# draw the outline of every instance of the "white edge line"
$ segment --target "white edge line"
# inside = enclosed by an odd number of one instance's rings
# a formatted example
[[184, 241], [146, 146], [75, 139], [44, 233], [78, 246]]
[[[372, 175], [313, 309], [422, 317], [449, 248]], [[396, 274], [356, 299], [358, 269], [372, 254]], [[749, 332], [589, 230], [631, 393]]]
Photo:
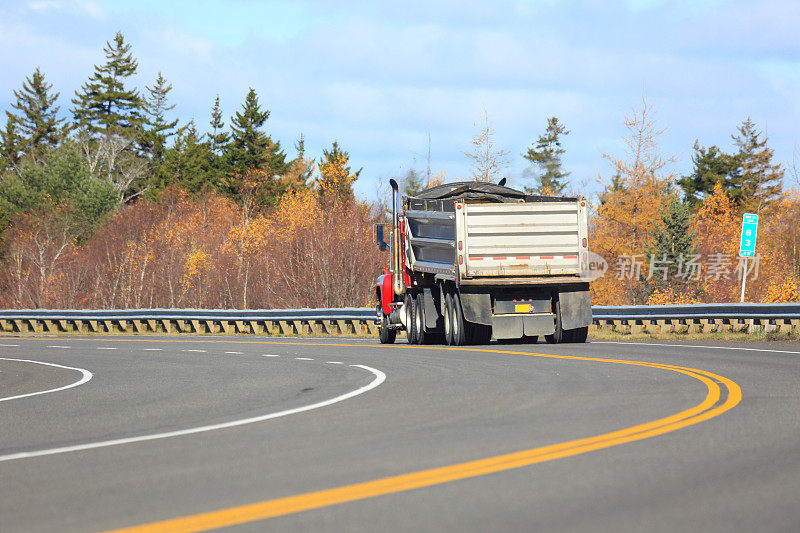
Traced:
[[68, 389], [82, 385], [92, 379], [93, 375], [90, 371], [79, 368], [44, 362], [31, 360], [10, 358], [0, 358], [2, 360], [30, 363], [78, 371], [82, 373], [82, 378], [75, 382], [61, 387], [40, 391], [8, 397], [0, 398], [0, 402], [56, 392]]
[[163, 439], [229, 428], [255, 423], [312, 410], [338, 403], [370, 391], [384, 382], [386, 378], [385, 372], [363, 365], [350, 365], [370, 372], [376, 376], [370, 383], [360, 388], [336, 397], [309, 405], [260, 416], [192, 428], [142, 436], [116, 439], [112, 440], [27, 452], [21, 452], [0, 456], [0, 462], [79, 451], [132, 443]]
[[643, 342], [629, 341], [631, 342], [609, 341], [591, 341], [590, 344], [620, 344], [633, 345], [638, 344], [656, 346], [676, 347], [699, 348], [750, 351], [795, 354], [800, 354], [800, 351], [775, 350], [764, 348], [749, 348], [741, 347], [721, 346], [699, 345], [674, 344]]

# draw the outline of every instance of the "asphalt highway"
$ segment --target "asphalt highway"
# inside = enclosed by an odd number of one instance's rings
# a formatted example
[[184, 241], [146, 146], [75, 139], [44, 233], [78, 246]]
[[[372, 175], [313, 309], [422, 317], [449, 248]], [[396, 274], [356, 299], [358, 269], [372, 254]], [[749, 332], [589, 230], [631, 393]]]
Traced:
[[504, 345], [465, 348], [382, 346], [370, 339], [262, 339], [250, 337], [98, 337], [0, 337], [0, 532], [101, 531], [142, 526], [141, 531], [199, 531], [226, 527], [238, 531], [800, 531], [800, 345], [746, 344], [615, 343]]

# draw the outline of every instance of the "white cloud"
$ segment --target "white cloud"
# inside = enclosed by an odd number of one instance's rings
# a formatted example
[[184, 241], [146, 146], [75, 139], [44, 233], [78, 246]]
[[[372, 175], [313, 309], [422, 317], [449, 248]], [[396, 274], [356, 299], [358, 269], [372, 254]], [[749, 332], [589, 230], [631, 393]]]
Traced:
[[26, 4], [28, 9], [37, 13], [43, 14], [47, 14], [55, 12], [67, 12], [75, 14], [84, 14], [96, 19], [102, 18], [105, 13], [102, 7], [95, 2], [88, 0], [33, 0]]

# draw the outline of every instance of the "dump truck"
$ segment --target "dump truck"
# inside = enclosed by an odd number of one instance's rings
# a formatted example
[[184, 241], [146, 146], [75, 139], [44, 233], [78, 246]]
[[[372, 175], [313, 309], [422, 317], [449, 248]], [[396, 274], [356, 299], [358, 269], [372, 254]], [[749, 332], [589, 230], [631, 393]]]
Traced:
[[586, 200], [572, 197], [535, 196], [505, 186], [505, 179], [499, 183], [471, 182], [450, 183], [429, 188], [413, 196], [399, 197], [397, 181], [390, 180], [392, 191], [391, 229], [379, 223], [375, 228], [375, 240], [380, 249], [389, 251], [389, 266], [378, 276], [375, 291], [379, 338], [382, 343], [393, 343], [399, 331], [405, 331], [409, 343], [419, 344], [442, 343], [449, 345], [484, 344], [490, 341], [536, 340], [542, 335], [548, 343], [585, 342], [592, 319], [589, 288], [591, 278]]

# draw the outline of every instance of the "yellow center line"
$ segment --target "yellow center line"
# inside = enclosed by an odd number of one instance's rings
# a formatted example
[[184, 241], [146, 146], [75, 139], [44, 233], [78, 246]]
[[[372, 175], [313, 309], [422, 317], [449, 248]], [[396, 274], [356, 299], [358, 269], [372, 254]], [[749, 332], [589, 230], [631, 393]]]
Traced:
[[[695, 406], [670, 416], [608, 433], [491, 457], [338, 487], [238, 506], [116, 530], [120, 532], [154, 533], [159, 532], [196, 532], [236, 525], [328, 506], [435, 485], [536, 464], [653, 437], [677, 430], [710, 419], [731, 409], [741, 401], [741, 388], [730, 379], [707, 371], [685, 367], [648, 362], [474, 348], [407, 347], [411, 349], [449, 349], [559, 359], [648, 367], [680, 373], [701, 381], [707, 388], [708, 392], [704, 400]], [[337, 343], [308, 343], [269, 341], [193, 340], [191, 342], [220, 343], [265, 344], [375, 348], [375, 345]], [[103, 339], [121, 342], [153, 342], [148, 339]], [[724, 403], [716, 405], [722, 397], [720, 382], [728, 390]], [[183, 340], [157, 340], [157, 342], [187, 342]]]

